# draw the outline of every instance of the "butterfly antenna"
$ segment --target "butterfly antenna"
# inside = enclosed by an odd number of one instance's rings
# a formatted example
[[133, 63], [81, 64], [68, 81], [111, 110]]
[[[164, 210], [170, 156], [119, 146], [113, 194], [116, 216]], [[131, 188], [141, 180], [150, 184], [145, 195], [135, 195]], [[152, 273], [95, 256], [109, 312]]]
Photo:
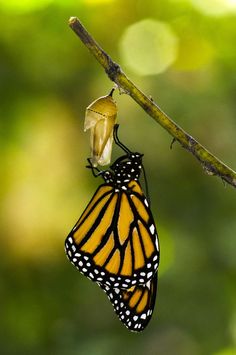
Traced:
[[142, 163], [142, 169], [144, 178], [145, 188], [145, 189], [147, 200], [149, 204], [150, 207], [150, 201], [149, 192], [147, 178], [144, 166], [143, 165]]
[[129, 154], [133, 154], [132, 153], [123, 143], [122, 144], [118, 137], [118, 132], [119, 124], [115, 124], [114, 129], [113, 135], [115, 143], [123, 150], [127, 153]]

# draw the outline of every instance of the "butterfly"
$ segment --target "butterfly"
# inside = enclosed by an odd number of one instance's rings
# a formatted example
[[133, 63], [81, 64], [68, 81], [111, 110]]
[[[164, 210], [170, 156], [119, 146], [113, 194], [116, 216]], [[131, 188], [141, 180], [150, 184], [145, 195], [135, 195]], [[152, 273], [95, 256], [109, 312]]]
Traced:
[[89, 159], [89, 167], [95, 177], [100, 176], [104, 179], [104, 183], [100, 185], [82, 214], [65, 241], [65, 251], [72, 264], [83, 274], [96, 283], [104, 290], [112, 304], [115, 311], [124, 325], [132, 331], [142, 331], [150, 321], [155, 303], [157, 284], [157, 270], [159, 262], [159, 245], [157, 232], [148, 201], [143, 191], [139, 179], [142, 170], [145, 174], [142, 162], [143, 154], [131, 152], [127, 147], [120, 142], [117, 135], [118, 125], [114, 126], [114, 139], [116, 144], [127, 153], [120, 157], [111, 165], [110, 169], [102, 171], [92, 165]]

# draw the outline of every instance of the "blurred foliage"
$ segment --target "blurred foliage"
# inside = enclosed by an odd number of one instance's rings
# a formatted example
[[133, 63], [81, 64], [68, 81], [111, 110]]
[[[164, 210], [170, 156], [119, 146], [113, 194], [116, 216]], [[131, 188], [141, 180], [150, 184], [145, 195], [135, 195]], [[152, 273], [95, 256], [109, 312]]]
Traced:
[[[89, 152], [88, 135], [83, 133], [84, 110], [92, 100], [108, 93], [112, 86], [102, 69], [67, 26], [69, 16], [78, 16], [93, 36], [144, 92], [151, 95], [173, 119], [227, 164], [235, 168], [236, 101], [235, 0], [205, 0], [200, 2], [188, 0], [131, 1], [117, 0], [20, 0], [0, 0], [0, 52], [1, 182], [0, 188], [1, 200], [1, 282], [0, 287], [1, 311], [0, 334], [1, 354], [107, 355], [111, 354], [182, 355], [196, 354], [229, 355], [236, 353], [236, 197], [233, 188], [224, 185], [219, 179], [205, 175], [200, 165], [176, 143], [170, 151], [171, 137], [153, 121], [126, 95], [115, 94], [119, 110], [120, 138], [131, 149], [143, 152], [153, 209], [159, 232], [161, 247], [160, 277], [156, 308], [152, 321], [142, 335], [131, 334], [120, 324], [105, 296], [97, 286], [80, 275], [67, 261], [63, 249], [64, 239], [84, 208], [99, 183], [85, 167]], [[157, 41], [155, 31], [161, 28], [176, 40], [169, 41], [176, 47], [171, 48]], [[145, 22], [145, 30], [139, 38], [133, 30], [128, 47], [123, 45], [127, 32]], [[133, 61], [126, 62], [129, 46], [133, 54]], [[145, 41], [148, 31], [148, 24], [152, 24], [150, 28], [151, 37]], [[116, 147], [112, 159], [122, 153]], [[168, 62], [168, 53], [172, 53]]]

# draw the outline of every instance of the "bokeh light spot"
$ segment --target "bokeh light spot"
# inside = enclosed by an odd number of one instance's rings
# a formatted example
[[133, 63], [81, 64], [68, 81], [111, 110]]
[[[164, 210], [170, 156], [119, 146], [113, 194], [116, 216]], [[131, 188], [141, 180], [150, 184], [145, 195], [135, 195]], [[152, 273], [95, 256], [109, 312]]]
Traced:
[[[30, 258], [36, 260], [56, 258], [60, 254], [62, 245], [61, 240], [63, 232], [65, 215], [68, 222], [77, 210], [80, 214], [77, 199], [73, 200], [70, 196], [76, 196], [74, 188], [78, 183], [76, 179], [76, 171], [80, 171], [79, 175], [82, 179], [85, 172], [84, 164], [77, 166], [77, 161], [73, 154], [75, 148], [74, 143], [77, 138], [77, 132], [73, 131], [72, 117], [65, 106], [55, 100], [50, 103], [46, 100], [39, 101], [35, 104], [32, 103], [32, 109], [28, 108], [28, 115], [34, 119], [26, 121], [19, 126], [18, 139], [15, 144], [9, 145], [5, 163], [7, 165], [6, 174], [8, 178], [8, 186], [2, 199], [3, 208], [0, 212], [0, 217], [3, 222], [3, 230], [5, 230], [5, 243], [9, 254], [13, 253], [15, 257]], [[80, 193], [82, 206], [86, 204], [87, 198], [87, 191], [85, 187]], [[19, 111], [18, 116], [22, 120], [21, 116], [24, 112]], [[68, 208], [64, 207], [68, 201]], [[75, 221], [78, 216], [74, 216]], [[69, 140], [72, 144], [68, 145]]]
[[207, 15], [212, 16], [221, 16], [226, 15], [232, 13], [236, 13], [236, 0], [191, 0], [192, 3], [195, 8], [201, 12]]
[[15, 0], [5, 0], [1, 1], [0, 2], [0, 8], [1, 8], [6, 11], [8, 11], [12, 13], [25, 13], [44, 8], [46, 6], [53, 2], [55, 0], [39, 0], [41, 1], [35, 0], [19, 0], [21, 1]]
[[135, 72], [140, 75], [148, 75], [162, 73], [175, 61], [178, 50], [178, 39], [177, 37], [169, 25], [163, 22], [155, 21], [151, 19], [145, 19], [128, 27], [122, 37], [120, 43], [121, 60]]

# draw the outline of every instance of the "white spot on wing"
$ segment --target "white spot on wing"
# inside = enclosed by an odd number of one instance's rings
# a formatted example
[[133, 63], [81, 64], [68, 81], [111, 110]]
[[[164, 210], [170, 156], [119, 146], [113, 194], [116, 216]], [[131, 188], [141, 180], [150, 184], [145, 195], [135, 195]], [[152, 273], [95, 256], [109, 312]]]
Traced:
[[154, 234], [155, 230], [155, 226], [152, 224], [149, 229], [150, 229], [151, 234]]
[[155, 241], [156, 248], [159, 252], [159, 245], [157, 235]]
[[151, 280], [149, 280], [146, 284], [146, 286], [149, 290], [151, 286]]

